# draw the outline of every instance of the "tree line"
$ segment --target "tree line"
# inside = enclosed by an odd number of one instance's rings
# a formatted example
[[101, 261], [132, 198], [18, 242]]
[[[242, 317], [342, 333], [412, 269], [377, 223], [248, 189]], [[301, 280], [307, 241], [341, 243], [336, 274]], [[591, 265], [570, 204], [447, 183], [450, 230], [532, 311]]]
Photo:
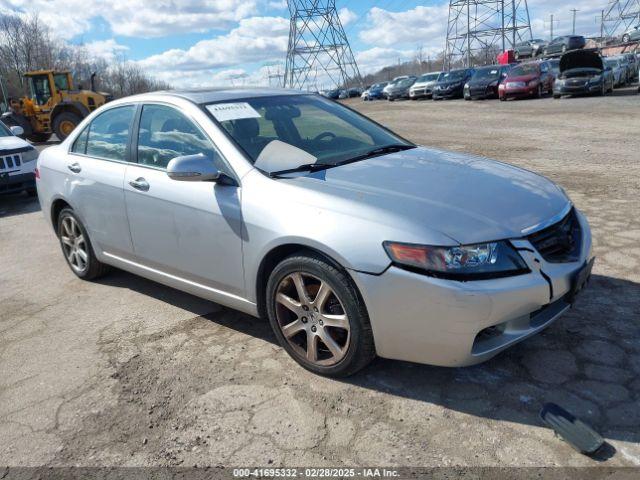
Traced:
[[110, 62], [103, 58], [92, 57], [87, 49], [81, 45], [71, 45], [53, 35], [50, 28], [44, 24], [37, 14], [22, 16], [3, 14], [0, 17], [0, 75], [7, 90], [7, 96], [16, 98], [27, 94], [26, 85], [23, 76], [25, 72], [44, 69], [67, 70], [72, 73], [75, 88], [90, 89], [92, 73], [96, 72], [95, 83], [96, 90], [112, 94], [116, 98], [139, 93], [172, 88], [165, 82], [156, 80], [143, 71], [138, 64], [127, 60], [123, 55]]

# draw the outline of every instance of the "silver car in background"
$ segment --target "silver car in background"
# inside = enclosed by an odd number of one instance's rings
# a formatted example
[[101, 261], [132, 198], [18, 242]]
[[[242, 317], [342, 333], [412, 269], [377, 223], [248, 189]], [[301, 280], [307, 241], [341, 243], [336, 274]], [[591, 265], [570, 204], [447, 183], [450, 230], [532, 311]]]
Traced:
[[317, 95], [279, 89], [152, 92], [114, 101], [93, 112], [62, 144], [45, 149], [38, 159], [38, 194], [44, 215], [54, 228], [67, 263], [77, 276], [88, 281], [105, 274], [113, 266], [253, 315], [268, 318], [280, 344], [302, 366], [321, 375], [346, 376], [363, 368], [375, 356], [446, 366], [461, 366], [479, 363], [548, 326], [568, 309], [589, 278], [593, 261], [589, 223], [558, 186], [535, 173], [480, 157], [417, 146], [346, 107]]
[[432, 94], [433, 88], [438, 81], [443, 72], [431, 72], [421, 75], [411, 87], [409, 93], [410, 99], [415, 100], [421, 98], [431, 98]]

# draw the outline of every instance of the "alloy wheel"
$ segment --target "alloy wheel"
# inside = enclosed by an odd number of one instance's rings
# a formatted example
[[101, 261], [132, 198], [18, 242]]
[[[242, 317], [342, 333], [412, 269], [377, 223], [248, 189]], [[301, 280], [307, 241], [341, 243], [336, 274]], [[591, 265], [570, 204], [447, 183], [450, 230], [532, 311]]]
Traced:
[[275, 310], [279, 328], [286, 340], [297, 354], [316, 365], [331, 366], [340, 362], [346, 355], [350, 341], [350, 322], [342, 302], [327, 282], [311, 274], [300, 272], [294, 272], [283, 278], [277, 287], [275, 299]]
[[61, 225], [60, 238], [64, 253], [72, 269], [78, 273], [82, 273], [87, 269], [89, 256], [87, 243], [78, 223], [72, 216], [68, 216], [62, 219]]

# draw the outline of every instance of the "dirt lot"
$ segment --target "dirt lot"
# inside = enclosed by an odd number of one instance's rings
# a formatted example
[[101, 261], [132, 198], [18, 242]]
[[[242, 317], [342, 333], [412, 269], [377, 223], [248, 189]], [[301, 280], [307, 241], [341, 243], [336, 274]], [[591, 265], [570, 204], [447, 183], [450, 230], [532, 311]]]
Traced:
[[[78, 281], [66, 266], [52, 231], [47, 227], [36, 203], [20, 195], [0, 199], [0, 465], [125, 465], [330, 466], [353, 465], [466, 466], [640, 465], [640, 97], [627, 90], [612, 97], [508, 102], [348, 102], [352, 106], [418, 143], [496, 158], [540, 172], [560, 183], [592, 222], [597, 260], [593, 281], [574, 309], [548, 330], [478, 367], [450, 369], [381, 360], [347, 381], [326, 380], [297, 367], [277, 345], [266, 323], [122, 272], [93, 283]], [[556, 401], [598, 429], [614, 447], [602, 458], [594, 460], [576, 453], [539, 423], [537, 412], [546, 401]]]

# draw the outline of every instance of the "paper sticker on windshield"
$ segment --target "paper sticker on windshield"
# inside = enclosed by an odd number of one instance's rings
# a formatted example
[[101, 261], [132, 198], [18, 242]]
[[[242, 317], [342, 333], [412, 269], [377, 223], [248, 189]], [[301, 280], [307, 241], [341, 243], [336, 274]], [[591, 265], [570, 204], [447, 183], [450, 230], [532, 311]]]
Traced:
[[213, 115], [217, 121], [222, 122], [231, 120], [235, 120], [251, 118], [260, 118], [261, 115], [248, 103], [244, 102], [240, 102], [236, 103], [223, 103], [208, 105], [206, 107]]
[[492, 74], [496, 74], [499, 72], [496, 70], [491, 70], [490, 74], [491, 73]]

